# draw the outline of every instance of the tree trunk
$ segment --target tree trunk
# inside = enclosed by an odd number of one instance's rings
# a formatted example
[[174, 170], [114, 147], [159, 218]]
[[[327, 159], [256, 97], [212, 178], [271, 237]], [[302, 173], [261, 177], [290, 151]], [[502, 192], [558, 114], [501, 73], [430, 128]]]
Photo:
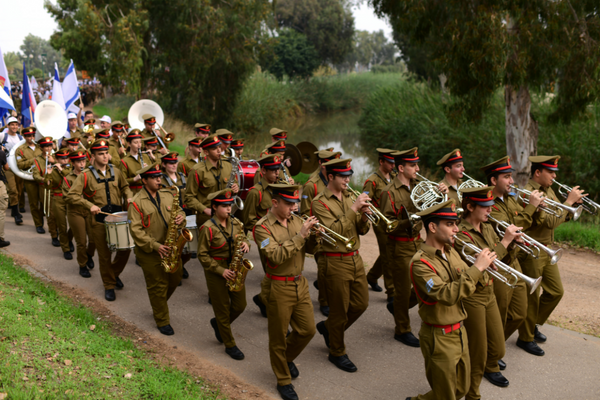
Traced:
[[531, 100], [528, 88], [525, 84], [516, 90], [508, 84], [505, 88], [506, 120], [506, 138], [507, 152], [514, 170], [513, 178], [518, 185], [522, 188], [528, 182], [530, 173], [530, 164], [528, 157], [537, 153], [538, 125], [530, 113], [531, 107]]

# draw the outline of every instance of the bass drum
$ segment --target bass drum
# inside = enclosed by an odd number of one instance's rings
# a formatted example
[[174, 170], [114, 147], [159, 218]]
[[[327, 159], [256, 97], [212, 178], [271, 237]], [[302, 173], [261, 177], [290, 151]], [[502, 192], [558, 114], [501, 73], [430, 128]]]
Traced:
[[238, 196], [243, 200], [245, 200], [249, 191], [254, 185], [254, 177], [256, 173], [259, 173], [260, 167], [259, 163], [253, 160], [248, 161], [239, 161], [237, 174], [239, 189]]

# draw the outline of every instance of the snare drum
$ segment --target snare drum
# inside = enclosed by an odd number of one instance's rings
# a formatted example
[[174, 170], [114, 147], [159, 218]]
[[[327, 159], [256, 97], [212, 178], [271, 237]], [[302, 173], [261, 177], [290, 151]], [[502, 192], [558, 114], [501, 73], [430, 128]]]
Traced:
[[185, 246], [182, 252], [184, 254], [191, 254], [191, 258], [197, 258], [198, 240], [198, 229], [196, 221], [196, 215], [186, 216], [186, 227], [192, 234], [194, 238], [190, 241], [185, 243]]
[[134, 248], [134, 242], [129, 229], [131, 221], [130, 222], [126, 211], [114, 213], [106, 217], [104, 221], [106, 232], [106, 240], [110, 251], [127, 250]]
[[254, 177], [256, 173], [259, 173], [260, 167], [259, 163], [253, 160], [248, 161], [239, 161], [237, 176], [238, 176], [239, 189], [238, 196], [244, 201], [249, 191], [254, 185]]

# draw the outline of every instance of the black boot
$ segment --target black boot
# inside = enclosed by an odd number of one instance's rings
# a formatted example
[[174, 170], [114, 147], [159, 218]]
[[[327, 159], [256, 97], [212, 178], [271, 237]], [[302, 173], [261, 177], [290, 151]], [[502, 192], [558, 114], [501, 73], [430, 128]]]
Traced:
[[74, 245], [72, 241], [70, 241], [69, 244], [69, 250], [70, 252], [74, 252], [75, 250]]
[[10, 242], [5, 240], [2, 238], [0, 238], [0, 248], [9, 246], [10, 244]]
[[280, 394], [281, 398], [284, 400], [299, 400], [299, 398], [296, 393], [292, 384], [288, 384], [283, 386], [277, 385], [277, 389]]
[[114, 289], [107, 289], [109, 290], [105, 290], [105, 299], [108, 301], [115, 301], [116, 298], [115, 291]]
[[87, 256], [88, 258], [86, 264], [87, 268], [91, 270], [92, 269], [94, 268], [95, 264], [94, 265], [93, 257], [88, 254]]
[[80, 271], [79, 272], [80, 276], [84, 277], [85, 278], [90, 278], [91, 276], [90, 272], [89, 272], [88, 268], [84, 267], [80, 267]]
[[546, 342], [547, 338], [545, 335], [540, 332], [537, 325], [535, 326], [534, 335], [534, 339], [536, 343], [542, 343]]
[[19, 213], [18, 209], [18, 205], [16, 205], [11, 207], [12, 213], [11, 211], [11, 216], [14, 217], [16, 226], [17, 225], [22, 225], [23, 223], [22, 215]]
[[189, 274], [185, 267], [183, 267], [182, 270], [183, 270], [182, 273], [182, 277], [183, 279], [187, 279], [189, 278]]
[[53, 237], [55, 238], [52, 238], [52, 246], [56, 247], [60, 247], [61, 246], [60, 243], [59, 239], [57, 237]]
[[259, 295], [255, 295], [253, 298], [253, 302], [258, 306], [263, 317], [267, 318], [267, 314], [266, 307], [262, 302]]
[[384, 290], [380, 287], [382, 286], [379, 286], [377, 281], [371, 282], [372, 281], [367, 281], [369, 286], [371, 286], [371, 289], [376, 292], [381, 292]]
[[212, 318], [210, 321], [210, 324], [214, 331], [216, 339], [221, 343], [223, 343], [217, 323], [216, 318]]
[[115, 285], [117, 289], [121, 289], [125, 286], [124, 285], [120, 278], [118, 277], [116, 277], [116, 283]]
[[330, 354], [329, 354], [328, 358], [330, 362], [331, 362], [337, 367], [342, 370], [346, 372], [355, 372], [357, 371], [357, 367], [350, 361], [347, 355], [345, 355], [337, 357]]
[[235, 360], [243, 360], [245, 357], [243, 353], [237, 346], [234, 346], [230, 348], [226, 348], [225, 350], [228, 355]]
[[329, 333], [324, 321], [320, 321], [316, 326], [317, 329], [319, 333], [323, 336], [325, 343], [328, 349], [330, 347], [329, 342]]
[[170, 324], [161, 327], [157, 327], [161, 334], [166, 335], [174, 335], [174, 331]]

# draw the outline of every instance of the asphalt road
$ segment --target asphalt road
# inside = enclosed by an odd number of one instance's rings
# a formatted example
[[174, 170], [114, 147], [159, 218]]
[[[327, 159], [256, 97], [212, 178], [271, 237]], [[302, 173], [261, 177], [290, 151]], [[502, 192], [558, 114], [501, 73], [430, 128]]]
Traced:
[[[50, 278], [84, 290], [92, 297], [104, 302], [113, 313], [169, 345], [184, 349], [204, 360], [228, 369], [249, 383], [259, 387], [275, 398], [279, 398], [275, 388], [276, 380], [270, 366], [268, 350], [267, 320], [262, 317], [251, 298], [258, 293], [262, 270], [255, 245], [248, 256], [256, 268], [247, 278], [247, 309], [233, 325], [233, 332], [239, 348], [247, 355], [244, 361], [235, 361], [225, 354], [223, 346], [217, 342], [209, 323], [214, 314], [209, 304], [203, 270], [196, 259], [186, 265], [191, 276], [175, 292], [169, 303], [172, 326], [176, 333], [168, 338], [159, 333], [153, 320], [142, 271], [134, 262], [133, 253], [121, 277], [126, 287], [117, 292], [117, 300], [112, 303], [104, 301], [104, 292], [97, 266], [92, 273], [93, 277], [87, 280], [79, 276], [76, 261], [65, 261], [60, 249], [51, 246], [50, 234], [40, 235], [35, 232], [29, 211], [24, 214], [24, 225], [16, 227], [8, 211], [6, 219], [6, 238], [12, 244], [4, 250], [27, 258], [34, 269]], [[293, 382], [300, 399], [402, 399], [430, 390], [424, 372], [423, 358], [419, 349], [409, 348], [393, 339], [393, 317], [386, 311], [386, 294], [371, 292], [369, 308], [347, 333], [346, 343], [349, 357], [358, 366], [358, 372], [351, 374], [339, 370], [327, 360], [327, 349], [322, 338], [318, 333], [296, 361], [301, 376]], [[547, 325], [541, 329], [549, 338], [542, 346], [546, 352], [545, 357], [534, 357], [516, 347], [514, 336], [507, 343], [507, 353], [504, 359], [508, 365], [505, 375], [510, 381], [509, 388], [498, 388], [483, 380], [481, 387], [482, 397], [488, 399], [600, 399], [600, 339]], [[317, 292], [312, 283], [316, 278], [316, 265], [312, 259], [307, 259], [304, 274], [310, 282], [311, 295], [315, 309], [315, 324], [325, 318], [318, 312]], [[364, 242], [362, 252], [365, 258], [373, 259], [375, 255], [374, 236], [370, 235]], [[420, 320], [415, 307], [411, 312], [413, 332], [418, 333]], [[575, 256], [567, 254], [562, 260]]]

